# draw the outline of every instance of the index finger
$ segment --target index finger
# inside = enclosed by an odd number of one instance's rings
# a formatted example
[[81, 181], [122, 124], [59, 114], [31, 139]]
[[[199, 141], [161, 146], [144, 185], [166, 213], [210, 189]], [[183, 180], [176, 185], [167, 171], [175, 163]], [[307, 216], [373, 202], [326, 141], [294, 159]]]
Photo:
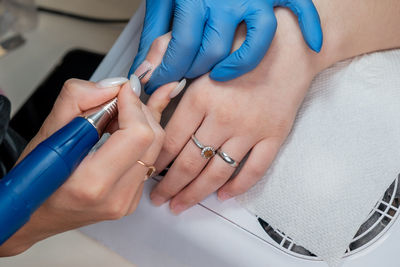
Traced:
[[139, 99], [132, 91], [128, 83], [121, 90], [118, 96], [118, 106], [119, 114], [118, 116], [119, 128], [105, 143], [101, 148], [85, 159], [83, 163], [78, 167], [77, 171], [84, 172], [79, 177], [87, 177], [91, 187], [100, 184], [104, 187], [111, 186], [147, 151], [153, 140], [154, 134], [141, 108], [142, 103]]
[[146, 94], [151, 94], [161, 86], [168, 83], [182, 79], [190, 67], [200, 48], [206, 17], [203, 10], [197, 6], [197, 1], [177, 1], [176, 5], [172, 31], [172, 37], [169, 43], [168, 47], [161, 64], [153, 73], [149, 81], [145, 87]]

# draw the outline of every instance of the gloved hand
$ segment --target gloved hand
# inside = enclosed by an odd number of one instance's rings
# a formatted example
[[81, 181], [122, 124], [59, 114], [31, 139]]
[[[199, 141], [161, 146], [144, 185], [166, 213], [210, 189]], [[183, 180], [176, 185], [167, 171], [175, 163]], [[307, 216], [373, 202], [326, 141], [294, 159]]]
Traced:
[[[145, 88], [147, 94], [151, 94], [159, 87], [164, 84], [182, 79], [183, 77], [194, 78], [211, 71], [210, 78], [217, 81], [227, 81], [238, 77], [250, 71], [256, 67], [267, 52], [275, 33], [277, 24], [273, 8], [277, 6], [289, 7], [298, 17], [299, 24], [305, 40], [312, 50], [319, 52], [322, 46], [322, 31], [318, 13], [311, 0], [174, 0], [147, 0], [145, 22], [138, 54], [131, 69], [130, 74], [141, 64], [154, 40], [169, 30], [171, 15], [174, 9], [172, 33], [172, 38], [161, 64], [153, 73]], [[247, 26], [247, 34], [245, 42], [238, 50], [230, 54], [236, 28], [243, 20]]]

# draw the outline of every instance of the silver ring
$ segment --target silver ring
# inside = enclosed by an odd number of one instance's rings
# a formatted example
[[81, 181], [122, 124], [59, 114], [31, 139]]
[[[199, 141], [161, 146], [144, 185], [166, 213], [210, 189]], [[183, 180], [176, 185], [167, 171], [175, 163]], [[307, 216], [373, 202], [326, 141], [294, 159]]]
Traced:
[[223, 152], [220, 150], [218, 150], [217, 153], [223, 160], [231, 166], [231, 167], [236, 168], [239, 166], [239, 163], [237, 162], [232, 158], [224, 152]]
[[196, 146], [202, 150], [201, 152], [201, 156], [206, 159], [209, 159], [215, 156], [216, 152], [216, 150], [214, 147], [210, 146], [205, 146], [202, 144], [200, 142], [195, 136], [196, 135], [192, 135], [191, 139], [192, 139]]

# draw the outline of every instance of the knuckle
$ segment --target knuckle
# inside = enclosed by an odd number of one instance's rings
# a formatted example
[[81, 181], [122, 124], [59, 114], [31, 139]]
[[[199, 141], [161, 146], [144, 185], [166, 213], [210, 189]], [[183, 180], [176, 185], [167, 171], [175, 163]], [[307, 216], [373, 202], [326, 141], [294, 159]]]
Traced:
[[215, 111], [215, 116], [216, 122], [220, 125], [227, 125], [231, 124], [234, 120], [234, 115], [232, 111], [235, 110], [231, 108], [230, 105], [221, 105]]
[[174, 135], [166, 135], [164, 140], [163, 149], [163, 150], [169, 154], [174, 155], [178, 154], [180, 150], [179, 142], [178, 141]]
[[70, 97], [75, 95], [79, 87], [77, 86], [78, 84], [78, 80], [76, 79], [68, 79], [64, 84], [61, 92], [60, 95], [61, 98]]
[[63, 88], [66, 89], [71, 89], [75, 88], [78, 81], [78, 80], [73, 78], [71, 79], [67, 79], [69, 80], [65, 81]]
[[126, 203], [123, 201], [120, 200], [116, 201], [111, 201], [111, 202], [107, 208], [105, 214], [106, 217], [111, 220], [118, 220], [125, 216], [127, 213]]
[[163, 143], [164, 143], [165, 137], [166, 135], [164, 131], [160, 128], [155, 131], [155, 138], [154, 142], [158, 145], [156, 146], [162, 147]]
[[201, 81], [201, 78], [199, 78], [189, 87], [187, 91], [184, 95], [184, 99], [193, 110], [200, 111], [204, 110], [208, 105], [207, 104], [212, 99], [213, 88], [209, 86], [204, 86], [204, 82]]
[[177, 168], [179, 169], [180, 173], [182, 173], [185, 175], [193, 173], [197, 168], [199, 161], [196, 159], [190, 156], [186, 158], [184, 158], [186, 159], [178, 163]]
[[[203, 47], [202, 52], [205, 56], [206, 55], [209, 60], [209, 62], [217, 62], [219, 61], [228, 55], [230, 51], [231, 50], [222, 45], [218, 45], [210, 44], [212, 48], [213, 49], [204, 49]], [[221, 42], [223, 41], [222, 39]]]
[[273, 123], [274, 127], [271, 129], [269, 129], [271, 139], [273, 138], [278, 143], [282, 142], [280, 140], [286, 137], [289, 133], [291, 129], [291, 127], [293, 123], [291, 119], [283, 118], [279, 118], [278, 116]]
[[214, 170], [213, 171], [214, 180], [219, 184], [220, 181], [222, 181], [226, 180], [231, 176], [232, 172], [232, 171], [226, 168], [218, 168]]
[[258, 180], [264, 175], [266, 171], [264, 167], [262, 166], [254, 165], [250, 165], [249, 168], [249, 178], [253, 180]]
[[182, 39], [180, 38], [175, 39], [173, 36], [173, 43], [180, 49], [184, 51], [191, 50], [196, 47], [196, 43], [194, 39], [190, 38], [186, 38]]
[[155, 134], [151, 128], [150, 126], [142, 124], [143, 125], [136, 125], [138, 126], [134, 128], [136, 129], [132, 129], [133, 135], [131, 136], [135, 136], [135, 145], [137, 145], [141, 147], [148, 147], [151, 145], [155, 138]]
[[101, 202], [106, 194], [107, 189], [101, 184], [97, 184], [99, 185], [93, 185], [90, 187], [79, 189], [75, 191], [75, 195], [77, 199], [87, 204], [92, 205], [99, 204], [97, 203]]
[[168, 39], [167, 36], [164, 35], [159, 37], [154, 40], [151, 46], [151, 50], [153, 50], [157, 53], [160, 54], [164, 54], [165, 51], [168, 46], [169, 41], [169, 37]]

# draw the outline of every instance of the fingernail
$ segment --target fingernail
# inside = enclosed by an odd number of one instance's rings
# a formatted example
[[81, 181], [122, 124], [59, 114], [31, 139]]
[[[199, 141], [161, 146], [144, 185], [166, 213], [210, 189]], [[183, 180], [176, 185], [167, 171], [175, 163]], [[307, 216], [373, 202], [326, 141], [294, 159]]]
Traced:
[[160, 206], [166, 202], [166, 200], [162, 197], [158, 195], [151, 195], [150, 197], [153, 204], [153, 205], [158, 206]]
[[109, 78], [102, 80], [96, 83], [97, 87], [102, 88], [107, 88], [112, 87], [119, 86], [127, 82], [128, 80], [127, 78], [123, 77], [117, 77], [113, 78]]
[[184, 80], [181, 80], [175, 89], [170, 93], [169, 97], [172, 99], [179, 95], [184, 88], [185, 88], [186, 84], [186, 79], [182, 79]]
[[186, 211], [186, 206], [179, 204], [177, 204], [177, 205], [171, 208], [171, 212], [176, 215], [178, 215], [184, 211], [185, 209]]
[[222, 192], [218, 194], [218, 199], [221, 201], [225, 201], [233, 197], [229, 194], [224, 192]]
[[144, 73], [150, 69], [153, 69], [153, 65], [148, 61], [146, 60], [142, 62], [139, 66], [134, 73], [137, 76], [139, 76]]
[[133, 92], [139, 97], [140, 97], [141, 93], [141, 84], [139, 78], [134, 74], [132, 74], [130, 78], [130, 85]]

